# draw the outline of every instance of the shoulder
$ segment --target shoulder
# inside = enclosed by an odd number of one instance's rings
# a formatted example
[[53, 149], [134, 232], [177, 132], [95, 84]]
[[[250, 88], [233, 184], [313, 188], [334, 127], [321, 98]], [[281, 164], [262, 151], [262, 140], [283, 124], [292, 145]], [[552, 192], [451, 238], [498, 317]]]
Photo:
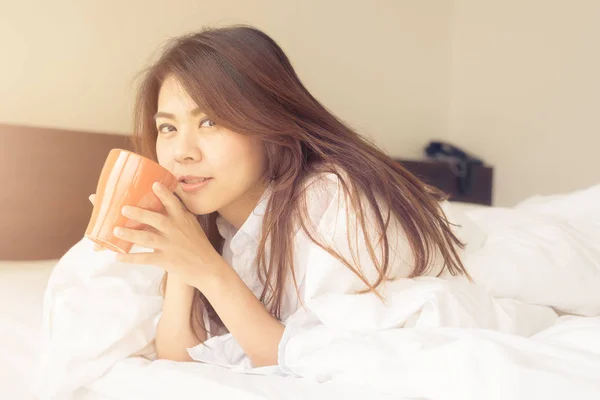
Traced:
[[346, 231], [351, 228], [355, 229], [358, 222], [359, 216], [364, 219], [366, 225], [370, 227], [374, 224], [374, 216], [372, 207], [362, 193], [354, 193], [354, 183], [351, 177], [344, 171], [339, 168], [333, 171], [321, 172], [312, 175], [305, 180], [303, 195], [299, 206], [308, 212], [302, 215], [308, 216], [308, 225], [321, 235], [330, 236], [338, 231]]
[[345, 171], [340, 168], [333, 168], [331, 171], [316, 173], [310, 176], [305, 180], [304, 189], [304, 197], [308, 204], [314, 207], [329, 208], [332, 212], [344, 210], [351, 214], [358, 212], [364, 213], [366, 217], [373, 212], [373, 206], [379, 208], [382, 212], [387, 209], [386, 204], [378, 193], [372, 193], [375, 197], [375, 204], [371, 204], [362, 189], [356, 185], [352, 177]]
[[340, 188], [341, 182], [340, 178], [335, 172], [320, 172], [318, 173], [314, 173], [307, 177], [303, 185], [304, 196], [308, 199], [317, 198], [330, 198], [337, 195]]
[[312, 217], [315, 213], [322, 214], [328, 209], [332, 207], [340, 206], [340, 202], [344, 197], [344, 184], [349, 185], [347, 174], [342, 171], [337, 170], [334, 172], [320, 172], [314, 173], [307, 177], [303, 183], [301, 200], [305, 202], [309, 212]]
[[301, 230], [302, 225], [313, 233], [320, 230], [320, 226], [325, 222], [327, 216], [331, 215], [335, 210], [340, 208], [340, 195], [343, 190], [341, 181], [339, 177], [336, 173], [327, 171], [312, 173], [305, 178], [300, 185], [300, 187], [295, 205], [298, 209], [294, 213], [298, 223], [296, 229]]

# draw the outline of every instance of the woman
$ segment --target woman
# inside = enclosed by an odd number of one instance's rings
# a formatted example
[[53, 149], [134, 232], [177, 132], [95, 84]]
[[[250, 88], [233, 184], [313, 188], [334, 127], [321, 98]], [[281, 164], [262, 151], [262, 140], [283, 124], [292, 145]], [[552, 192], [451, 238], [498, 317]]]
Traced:
[[285, 345], [287, 320], [298, 312], [310, 312], [312, 303], [331, 293], [375, 293], [385, 302], [385, 294], [380, 290], [388, 281], [425, 275], [467, 275], [457, 252], [462, 246], [440, 206], [441, 194], [427, 186], [331, 114], [304, 87], [281, 48], [265, 33], [251, 27], [238, 26], [204, 31], [174, 39], [159, 59], [146, 71], [138, 96], [135, 112], [135, 143], [137, 151], [157, 161], [180, 179], [174, 195], [158, 185], [154, 190], [166, 207], [167, 216], [132, 207], [124, 208], [123, 215], [155, 228], [151, 231], [120, 229], [114, 234], [155, 252], [117, 255], [122, 262], [161, 265], [165, 270], [163, 311], [156, 332], [157, 357], [181, 361], [201, 361], [252, 367], [278, 365], [278, 350]]

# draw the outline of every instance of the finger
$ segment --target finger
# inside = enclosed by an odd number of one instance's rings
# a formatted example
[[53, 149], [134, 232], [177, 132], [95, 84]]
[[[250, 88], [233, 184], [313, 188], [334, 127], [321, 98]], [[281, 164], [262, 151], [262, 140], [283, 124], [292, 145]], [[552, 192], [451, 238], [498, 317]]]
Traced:
[[159, 259], [159, 254], [155, 253], [150, 253], [144, 252], [146, 253], [132, 253], [126, 254], [118, 253], [115, 255], [115, 259], [120, 262], [135, 264], [159, 265], [160, 260]]
[[132, 229], [128, 228], [117, 227], [113, 230], [113, 234], [118, 238], [138, 245], [143, 247], [156, 249], [161, 248], [164, 243], [164, 237], [155, 233], [143, 230]]
[[147, 230], [157, 232], [166, 232], [168, 222], [169, 222], [167, 217], [159, 213], [137, 207], [131, 206], [124, 206], [122, 210], [122, 214], [131, 220], [139, 222], [148, 226]]
[[93, 250], [96, 251], [101, 251], [106, 249], [101, 245], [97, 243], [95, 243], [93, 247]]
[[93, 204], [91, 205], [94, 205], [95, 198], [95, 194], [91, 194], [89, 197], [89, 201]]
[[145, 225], [143, 228], [139, 228], [142, 230], [145, 230], [153, 233], [160, 234], [161, 234], [161, 231], [149, 225]]
[[159, 182], [155, 182], [152, 187], [154, 192], [164, 206], [168, 214], [173, 216], [180, 215], [184, 210], [181, 203], [176, 196], [163, 185]]

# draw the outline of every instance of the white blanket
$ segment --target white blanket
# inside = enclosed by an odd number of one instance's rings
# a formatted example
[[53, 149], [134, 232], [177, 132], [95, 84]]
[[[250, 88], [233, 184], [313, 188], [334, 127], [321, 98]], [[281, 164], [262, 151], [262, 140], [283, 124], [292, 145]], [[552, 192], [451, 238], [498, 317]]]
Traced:
[[[481, 209], [468, 214], [479, 227], [481, 246], [466, 257], [465, 262], [478, 284], [473, 286], [462, 279], [422, 278], [392, 282], [385, 288], [389, 301], [383, 305], [372, 294], [323, 296], [292, 317], [287, 326], [293, 337], [280, 352], [279, 367], [237, 371], [196, 363], [151, 362], [153, 339], [162, 301], [157, 287], [163, 272], [152, 266], [136, 267], [115, 262], [110, 253], [95, 253], [86, 239], [74, 246], [56, 266], [46, 291], [44, 315], [44, 350], [35, 393], [42, 399], [83, 398], [92, 391], [102, 398], [120, 399], [141, 398], [222, 398], [325, 399], [365, 395], [375, 398], [472, 399], [600, 398], [600, 233], [600, 186], [585, 191], [544, 199], [533, 199], [513, 209]], [[557, 317], [556, 311], [580, 316]], [[144, 354], [151, 360], [129, 356]], [[303, 329], [294, 332], [295, 324]]]
[[0, 261], [0, 399], [30, 400], [34, 398], [29, 393], [32, 375], [31, 370], [36, 364], [40, 349], [43, 297], [45, 288], [52, 269], [59, 260], [37, 260], [33, 261]]

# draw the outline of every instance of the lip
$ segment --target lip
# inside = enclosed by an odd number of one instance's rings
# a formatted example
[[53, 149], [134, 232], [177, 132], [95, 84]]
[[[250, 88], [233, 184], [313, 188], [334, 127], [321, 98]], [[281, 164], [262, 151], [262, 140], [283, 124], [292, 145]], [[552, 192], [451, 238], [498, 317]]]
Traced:
[[[188, 175], [184, 175], [178, 177], [179, 184], [183, 192], [189, 193], [194, 192], [202, 188], [208, 184], [213, 178]], [[203, 177], [204, 181], [199, 182], [195, 183], [186, 183], [183, 181], [190, 179], [202, 179]]]

